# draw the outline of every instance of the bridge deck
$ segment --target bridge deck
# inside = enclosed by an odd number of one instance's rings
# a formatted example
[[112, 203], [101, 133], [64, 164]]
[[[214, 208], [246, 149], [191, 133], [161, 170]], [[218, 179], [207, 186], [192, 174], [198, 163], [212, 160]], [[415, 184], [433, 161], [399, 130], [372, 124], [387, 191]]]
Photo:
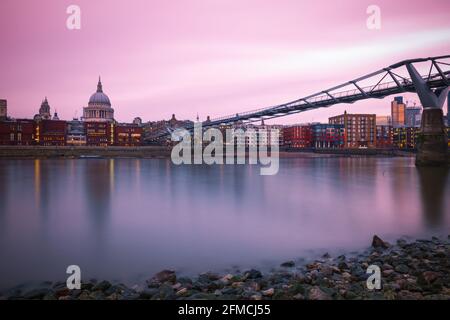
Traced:
[[[341, 103], [353, 103], [357, 101], [372, 98], [380, 99], [390, 95], [406, 92], [415, 92], [415, 88], [410, 78], [401, 76], [397, 73], [397, 69], [404, 67], [408, 64], [430, 62], [430, 68], [428, 74], [421, 76], [430, 88], [435, 89], [439, 89], [444, 88], [450, 85], [450, 70], [443, 70], [443, 68], [449, 69], [450, 65], [449, 59], [450, 55], [444, 56], [406, 60], [377, 71], [359, 78], [321, 92], [286, 103], [275, 106], [263, 108], [217, 118], [202, 123], [202, 127], [212, 127], [241, 121], [246, 123], [258, 121], [260, 119], [271, 119], [314, 109], [326, 107]], [[170, 131], [166, 130], [150, 137], [146, 140], [156, 140], [170, 135]], [[382, 76], [380, 80], [375, 84], [368, 86], [362, 87], [357, 84], [362, 81], [369, 80], [377, 81], [374, 78]], [[339, 90], [349, 86], [353, 89], [340, 91]], [[185, 128], [190, 131], [194, 129], [192, 125]], [[393, 81], [386, 81], [390, 79]]]

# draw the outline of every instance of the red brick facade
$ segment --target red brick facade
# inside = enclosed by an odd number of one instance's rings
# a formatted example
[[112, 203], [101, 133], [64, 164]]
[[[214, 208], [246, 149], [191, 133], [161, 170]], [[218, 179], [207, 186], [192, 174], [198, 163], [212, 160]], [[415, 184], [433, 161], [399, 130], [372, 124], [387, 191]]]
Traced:
[[296, 125], [294, 126], [287, 127], [283, 129], [283, 142], [284, 146], [292, 148], [308, 148], [312, 147], [312, 130], [311, 126], [307, 125]]
[[64, 146], [66, 143], [66, 135], [67, 125], [66, 121], [58, 120], [41, 120], [36, 122], [35, 140], [38, 145], [47, 146]]
[[114, 124], [110, 122], [87, 122], [85, 126], [86, 126], [86, 145], [95, 146], [109, 146], [114, 144]]
[[114, 135], [114, 145], [119, 146], [138, 146], [142, 144], [142, 140], [143, 128], [137, 125], [131, 124], [119, 124], [115, 126]]
[[0, 121], [0, 145], [30, 145], [34, 144], [34, 127], [35, 129], [34, 121], [30, 120], [12, 120], [8, 121]]

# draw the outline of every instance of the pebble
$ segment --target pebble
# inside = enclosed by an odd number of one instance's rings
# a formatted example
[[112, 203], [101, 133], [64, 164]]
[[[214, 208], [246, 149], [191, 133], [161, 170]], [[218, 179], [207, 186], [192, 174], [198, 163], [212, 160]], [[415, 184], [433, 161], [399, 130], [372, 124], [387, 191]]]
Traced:
[[[333, 258], [327, 254], [315, 261], [307, 263], [301, 259], [297, 266], [293, 261], [287, 261], [281, 264], [282, 269], [275, 269], [264, 274], [259, 270], [251, 269], [242, 273], [236, 269], [231, 273], [221, 275], [209, 272], [203, 273], [196, 278], [181, 277], [177, 279], [175, 271], [166, 269], [154, 275], [147, 283], [148, 287], [136, 285], [129, 287], [122, 284], [113, 284], [107, 281], [92, 280], [82, 283], [82, 290], [68, 290], [63, 281], [52, 283], [46, 282], [31, 290], [23, 290], [24, 286], [17, 286], [3, 293], [0, 299], [85, 300], [186, 299], [249, 299], [253, 300], [270, 299], [322, 300], [335, 299], [399, 299], [403, 300], [438, 299], [450, 300], [450, 247], [447, 239], [442, 240], [437, 237], [427, 240], [407, 242], [400, 238], [393, 247], [375, 235], [372, 241], [372, 249], [355, 253], [349, 253], [349, 258], [343, 255]], [[371, 264], [381, 265], [382, 275], [382, 288], [378, 290], [367, 290], [365, 282], [368, 276], [366, 269]]]
[[262, 291], [262, 293], [264, 296], [268, 296], [269, 297], [273, 296], [275, 292], [274, 288], [272, 288]]
[[281, 267], [291, 268], [295, 266], [295, 262], [293, 261], [287, 261], [283, 263], [282, 262]]

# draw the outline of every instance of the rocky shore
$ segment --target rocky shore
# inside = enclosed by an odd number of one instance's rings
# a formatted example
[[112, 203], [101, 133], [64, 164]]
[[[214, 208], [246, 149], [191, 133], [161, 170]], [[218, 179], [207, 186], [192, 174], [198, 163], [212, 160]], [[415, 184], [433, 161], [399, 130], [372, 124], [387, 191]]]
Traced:
[[[151, 277], [144, 285], [129, 287], [122, 284], [94, 280], [82, 283], [81, 290], [68, 290], [65, 282], [45, 283], [40, 287], [27, 291], [17, 288], [0, 293], [0, 299], [88, 300], [134, 300], [141, 299], [150, 300], [163, 299], [167, 300], [180, 299], [264, 300], [270, 299], [320, 300], [337, 299], [443, 299], [450, 300], [450, 235], [445, 238], [434, 238], [409, 242], [401, 238], [394, 244], [390, 244], [374, 235], [371, 247], [364, 251], [348, 257], [344, 255], [333, 257], [328, 254], [307, 263], [299, 264], [289, 260], [266, 274], [254, 269], [229, 274], [203, 273], [194, 278], [181, 277], [171, 270], [164, 270]], [[378, 265], [381, 270], [381, 290], [368, 290], [366, 283], [369, 276], [366, 271], [370, 265]]]

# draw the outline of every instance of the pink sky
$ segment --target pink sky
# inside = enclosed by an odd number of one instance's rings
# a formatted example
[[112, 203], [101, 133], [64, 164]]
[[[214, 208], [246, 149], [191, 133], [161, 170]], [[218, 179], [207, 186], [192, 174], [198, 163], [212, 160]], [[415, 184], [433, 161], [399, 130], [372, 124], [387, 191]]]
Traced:
[[[201, 119], [235, 113], [285, 102], [320, 91], [407, 58], [423, 57], [450, 54], [450, 0], [406, 1], [369, 1], [361, 0], [335, 1], [193, 0], [167, 1], [131, 0], [42, 0], [38, 1], [0, 0], [1, 79], [0, 84], [0, 97], [8, 100], [9, 116], [31, 118], [37, 111], [43, 98], [47, 96], [53, 111], [57, 109], [60, 118], [67, 119], [80, 115], [91, 94], [95, 91], [98, 75], [102, 76], [104, 92], [111, 98], [117, 121], [130, 121], [138, 115], [145, 121], [167, 119], [174, 113], [181, 119], [194, 119], [198, 112]], [[389, 98], [307, 112], [275, 120], [279, 123], [326, 121], [328, 117], [345, 111], [389, 114]], [[366, 9], [371, 3], [381, 7], [382, 29], [377, 31], [366, 29]], [[67, 30], [66, 25], [66, 9], [71, 3], [81, 7], [81, 30]], [[409, 100], [419, 100], [411, 94]]]

